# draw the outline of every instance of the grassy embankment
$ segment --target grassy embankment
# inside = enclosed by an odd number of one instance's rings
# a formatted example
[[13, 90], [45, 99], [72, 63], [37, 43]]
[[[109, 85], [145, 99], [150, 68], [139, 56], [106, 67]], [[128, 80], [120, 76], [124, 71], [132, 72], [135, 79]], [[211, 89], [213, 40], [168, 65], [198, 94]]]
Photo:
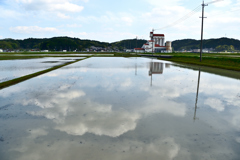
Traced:
[[31, 74], [21, 77], [15, 79], [0, 83], [0, 89], [2, 89], [8, 87], [12, 85], [14, 85], [27, 80], [38, 76], [46, 73], [60, 68], [66, 66], [77, 62], [82, 60], [86, 59], [85, 57], [84, 59], [80, 59], [72, 62], [68, 62], [62, 65], [56, 66], [53, 67], [45, 70], [41, 71]]
[[191, 53], [174, 53], [166, 55], [173, 55], [173, 57], [171, 58], [160, 58], [158, 59], [164, 60], [181, 63], [184, 63], [196, 65], [205, 66], [218, 68], [232, 70], [236, 71], [240, 71], [240, 54], [203, 54], [202, 61], [201, 63], [200, 61], [199, 54]]

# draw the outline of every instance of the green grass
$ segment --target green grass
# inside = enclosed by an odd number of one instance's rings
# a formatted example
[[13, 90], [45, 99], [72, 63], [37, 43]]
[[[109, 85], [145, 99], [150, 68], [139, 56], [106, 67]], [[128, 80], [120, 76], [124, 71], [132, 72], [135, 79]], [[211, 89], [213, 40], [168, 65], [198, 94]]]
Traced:
[[53, 67], [45, 70], [41, 71], [31, 74], [21, 77], [15, 79], [0, 83], [0, 89], [1, 89], [14, 85], [27, 80], [38, 76], [49, 72], [60, 68], [74, 63], [85, 59], [80, 59], [72, 62], [68, 62], [62, 65], [56, 66]]
[[17, 60], [26, 59], [30, 59], [43, 58], [47, 56], [0, 56], [0, 60]]
[[159, 58], [159, 59], [176, 62], [191, 64], [203, 66], [205, 66], [219, 68], [231, 70], [240, 71], [240, 57], [232, 58], [234, 57], [215, 57], [207, 55], [204, 55], [202, 58], [202, 62], [200, 62], [200, 58], [199, 57], [195, 55], [196, 56], [190, 55], [174, 55], [173, 57], [169, 59], [170, 58]]

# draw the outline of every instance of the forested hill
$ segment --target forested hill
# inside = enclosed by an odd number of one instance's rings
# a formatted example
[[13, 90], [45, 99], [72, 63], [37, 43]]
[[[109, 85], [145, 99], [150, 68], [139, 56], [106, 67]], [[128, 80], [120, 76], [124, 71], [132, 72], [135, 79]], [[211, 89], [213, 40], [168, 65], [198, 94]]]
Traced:
[[[31, 38], [22, 40], [6, 39], [0, 40], [0, 49], [7, 50], [28, 50], [32, 49], [39, 50], [47, 50], [56, 51], [69, 50], [73, 51], [74, 50], [83, 51], [94, 46], [98, 48], [104, 48], [110, 50], [118, 50], [138, 48], [142, 47], [143, 44], [146, 43], [146, 40], [142, 40], [132, 39], [124, 40], [112, 43], [102, 42], [90, 40], [83, 40], [78, 38], [62, 37], [54, 37], [52, 38], [47, 38], [43, 39]], [[236, 39], [222, 38], [217, 39], [209, 39], [203, 41], [203, 48], [211, 48], [217, 51], [231, 51], [240, 50], [240, 41]], [[198, 49], [199, 49], [200, 45], [200, 40], [188, 39], [181, 40], [177, 40], [172, 42], [172, 46], [175, 51]]]
[[[240, 50], [240, 40], [227, 38], [220, 38], [218, 39], [213, 39], [203, 40], [203, 48], [212, 48], [218, 50], [218, 49], [220, 50], [226, 48], [231, 49]], [[172, 42], [172, 47], [173, 47], [175, 51], [185, 50], [198, 49], [200, 48], [200, 40], [188, 39], [184, 39], [182, 40], [177, 40]]]
[[93, 46], [95, 47], [108, 48], [113, 48], [117, 49], [122, 50], [125, 48], [127, 49], [138, 48], [142, 47], [143, 44], [146, 43], [146, 40], [138, 40], [134, 39], [124, 40], [117, 42], [112, 43], [102, 42], [90, 40], [83, 40], [78, 38], [62, 37], [52, 37], [54, 38], [45, 39], [41, 39], [31, 38], [22, 40], [6, 39], [0, 40], [0, 49], [4, 49], [4, 50], [8, 49], [10, 50], [23, 49], [21, 50], [33, 49], [58, 51], [65, 50], [75, 50], [82, 51]]

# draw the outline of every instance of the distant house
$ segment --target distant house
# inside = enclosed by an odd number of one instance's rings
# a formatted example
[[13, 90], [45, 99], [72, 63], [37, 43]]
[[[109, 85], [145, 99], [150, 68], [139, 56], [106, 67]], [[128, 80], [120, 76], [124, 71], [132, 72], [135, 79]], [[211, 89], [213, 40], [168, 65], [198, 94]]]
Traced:
[[192, 52], [196, 53], [200, 53], [200, 49], [193, 49]]
[[144, 53], [145, 51], [145, 49], [143, 48], [134, 48], [134, 52], [139, 53]]
[[2, 48], [1, 50], [0, 48], [0, 52], [3, 52]]
[[132, 52], [132, 49], [125, 49], [125, 52]]

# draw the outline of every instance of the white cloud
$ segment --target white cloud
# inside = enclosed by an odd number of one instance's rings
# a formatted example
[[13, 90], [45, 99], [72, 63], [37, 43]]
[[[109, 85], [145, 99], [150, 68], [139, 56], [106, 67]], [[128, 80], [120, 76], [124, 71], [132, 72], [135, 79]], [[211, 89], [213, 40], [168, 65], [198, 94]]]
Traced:
[[[231, 4], [232, 4], [232, 0], [215, 0], [216, 2], [215, 1], [214, 6], [219, 7], [226, 7]], [[217, 2], [218, 1], [220, 2]]]
[[[10, 150], [11, 159], [16, 160], [29, 160], [36, 159], [40, 160], [53, 159], [63, 160], [70, 159], [87, 159], [91, 160], [94, 159], [112, 159], [121, 160], [119, 159], [145, 160], [147, 156], [147, 158], [153, 160], [155, 159], [172, 160], [179, 156], [179, 154], [182, 154], [181, 145], [177, 144], [174, 138], [168, 137], [163, 137], [156, 139], [150, 141], [145, 143], [139, 139], [130, 139], [126, 138], [119, 140], [114, 140], [104, 139], [104, 143], [100, 140], [99, 142], [93, 139], [88, 140], [81, 137], [82, 144], [79, 144], [79, 141], [75, 138], [71, 141], [67, 140], [65, 137], [61, 137], [60, 140], [52, 142], [52, 141], [44, 137], [46, 132], [42, 129], [36, 129], [27, 136], [21, 139], [21, 143], [15, 147]], [[188, 160], [191, 158], [185, 153], [181, 156]], [[42, 138], [38, 142], [35, 137]], [[12, 152], [18, 154], [11, 154]]]
[[11, 32], [20, 33], [29, 34], [42, 33], [53, 32], [57, 32], [58, 30], [58, 29], [51, 27], [47, 27], [43, 28], [38, 26], [18, 26], [16, 27], [11, 27], [10, 30]]
[[83, 25], [78, 24], [67, 24], [66, 27], [73, 28], [83, 27], [81, 26]]
[[122, 87], [130, 87], [132, 84], [132, 80], [129, 78], [127, 79], [123, 82], [121, 84]]
[[85, 8], [82, 6], [80, 6], [76, 4], [71, 3], [71, 1], [69, 0], [33, 0], [16, 0], [17, 2], [18, 3], [23, 6], [26, 10], [41, 11], [45, 11], [56, 12], [54, 11], [61, 12], [80, 12]]
[[135, 18], [136, 20], [136, 17], [131, 14], [127, 13], [128, 12], [122, 13], [118, 13], [108, 11], [101, 15], [89, 16], [79, 16], [77, 17], [78, 21], [84, 22], [87, 23], [93, 22], [96, 23], [96, 22], [101, 24], [105, 29], [107, 25], [109, 28], [108, 24], [111, 24], [112, 27], [118, 27], [127, 26], [131, 26], [134, 21]]
[[87, 32], [79, 33], [80, 37], [86, 39], [100, 40], [102, 41], [111, 42], [118, 41], [124, 39], [131, 39], [136, 37], [136, 35], [130, 32], [125, 32], [115, 31], [117, 30], [111, 31], [110, 29], [110, 31], [94, 32]]
[[[169, 0], [162, 2], [164, 1], [156, 0], [146, 0], [146, 2], [147, 2], [154, 6], [175, 6], [178, 5], [181, 0]], [[163, 4], [164, 2], [164, 5]]]
[[56, 125], [55, 129], [65, 132], [72, 135], [83, 135], [86, 133], [92, 133], [98, 135], [106, 135], [112, 137], [116, 137], [136, 128], [137, 121], [141, 116], [137, 113], [133, 113], [122, 110], [118, 111], [114, 111], [111, 105], [106, 105], [93, 102], [84, 98], [80, 99], [80, 98], [85, 96], [85, 93], [81, 91], [67, 91], [67, 88], [71, 86], [67, 85], [60, 86], [58, 93], [53, 93], [49, 96], [43, 95], [33, 99], [29, 100], [24, 100], [23, 105], [34, 104], [44, 109], [42, 111], [32, 112], [28, 113], [37, 116], [43, 116], [54, 121]]
[[123, 17], [120, 19], [128, 25], [131, 26], [133, 22], [133, 19], [129, 17]]
[[62, 13], [57, 13], [57, 16], [62, 19], [70, 19], [70, 16], [68, 16]]
[[10, 8], [5, 8], [0, 6], [1, 14], [0, 13], [0, 18], [5, 18], [3, 19], [7, 18], [9, 21], [9, 18], [14, 19], [19, 19], [19, 17], [23, 15], [23, 14], [14, 10], [8, 9]]
[[98, 135], [106, 135], [112, 137], [116, 137], [136, 128], [137, 123], [136, 122], [141, 117], [137, 114], [135, 114], [129, 113], [125, 111], [113, 111], [111, 106], [107, 106], [96, 104], [97, 103], [87, 102], [91, 104], [89, 105], [88, 106], [88, 110], [87, 108], [83, 108], [75, 110], [73, 112], [84, 113], [87, 115], [70, 116], [66, 117], [64, 123], [58, 124], [56, 127], [56, 129], [60, 130], [72, 135], [83, 135], [86, 133], [92, 133]]
[[218, 99], [214, 98], [209, 98], [205, 100], [204, 104], [208, 105], [212, 108], [218, 111], [224, 111], [225, 108], [223, 104], [221, 103], [223, 102]]

